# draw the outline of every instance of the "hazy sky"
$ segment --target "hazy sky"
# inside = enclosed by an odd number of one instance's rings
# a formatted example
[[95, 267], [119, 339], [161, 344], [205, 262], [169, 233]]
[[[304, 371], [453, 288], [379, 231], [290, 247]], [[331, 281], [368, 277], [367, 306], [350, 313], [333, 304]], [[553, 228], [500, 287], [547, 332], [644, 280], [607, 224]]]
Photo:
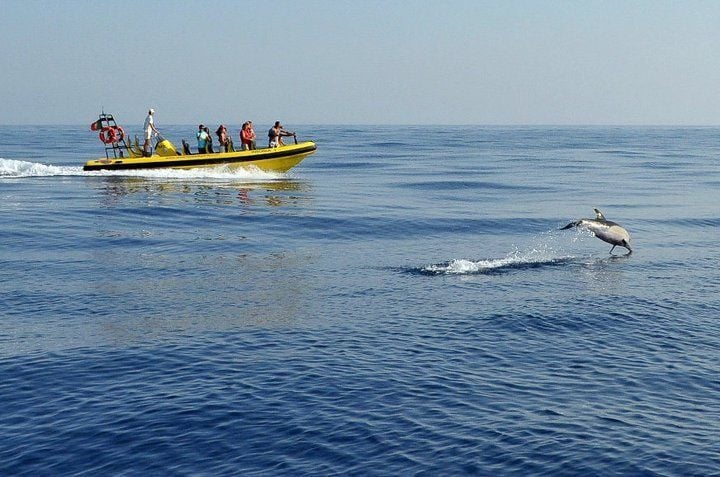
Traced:
[[720, 125], [720, 1], [607, 0], [387, 1], [340, 0], [316, 1], [142, 1], [0, 0], [0, 124], [89, 124], [103, 108], [123, 123], [141, 123], [149, 106], [156, 108], [156, 124], [269, 122], [277, 118], [292, 124], [637, 124]]

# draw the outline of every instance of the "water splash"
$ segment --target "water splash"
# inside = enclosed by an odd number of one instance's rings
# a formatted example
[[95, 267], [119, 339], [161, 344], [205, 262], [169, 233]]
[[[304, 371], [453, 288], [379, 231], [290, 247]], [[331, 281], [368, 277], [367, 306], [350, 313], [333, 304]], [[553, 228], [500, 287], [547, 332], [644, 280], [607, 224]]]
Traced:
[[248, 166], [240, 168], [230, 168], [226, 166], [218, 166], [220, 167], [185, 169], [154, 169], [123, 171], [95, 171], [83, 172], [84, 175], [93, 176], [107, 176], [140, 177], [150, 179], [175, 180], [190, 180], [194, 179], [230, 181], [236, 180], [249, 181], [271, 181], [277, 179], [284, 179], [288, 177], [287, 174], [276, 172], [263, 171], [255, 166]]
[[0, 158], [0, 178], [46, 177], [59, 176], [118, 177], [137, 177], [151, 179], [174, 180], [190, 180], [194, 179], [231, 181], [240, 180], [249, 182], [262, 181], [269, 181], [288, 178], [288, 174], [264, 171], [254, 166], [250, 166], [239, 168], [231, 168], [224, 166], [208, 168], [185, 169], [154, 169], [119, 171], [83, 171], [81, 166], [57, 166], [25, 161]]
[[450, 261], [437, 264], [428, 265], [419, 269], [420, 273], [431, 275], [458, 275], [499, 273], [513, 269], [522, 269], [563, 264], [572, 261], [575, 257], [555, 248], [552, 243], [551, 231], [542, 235], [537, 243], [524, 249], [516, 248], [504, 257], [475, 260], [463, 259], [454, 259]]
[[60, 176], [77, 175], [82, 174], [82, 167], [78, 166], [73, 167], [48, 165], [44, 164], [25, 161], [0, 158], [0, 177], [39, 177]]

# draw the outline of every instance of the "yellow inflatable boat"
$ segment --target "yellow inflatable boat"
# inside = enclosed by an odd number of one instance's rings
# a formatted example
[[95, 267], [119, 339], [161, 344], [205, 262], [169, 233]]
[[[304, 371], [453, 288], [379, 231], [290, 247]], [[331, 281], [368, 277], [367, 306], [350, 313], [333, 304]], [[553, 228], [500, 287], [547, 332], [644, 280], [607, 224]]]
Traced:
[[180, 168], [180, 169], [222, 166], [227, 166], [232, 168], [253, 166], [266, 171], [285, 172], [298, 164], [306, 157], [316, 151], [316, 144], [311, 141], [298, 142], [273, 148], [262, 148], [258, 149], [204, 154], [192, 154], [184, 142], [184, 151], [180, 153], [170, 141], [160, 136], [151, 155], [145, 156], [136, 136], [134, 144], [126, 139], [123, 129], [116, 124], [112, 115], [104, 114], [91, 126], [91, 130], [99, 131], [100, 139], [106, 146], [106, 157], [88, 161], [83, 166], [84, 171], [168, 168]]

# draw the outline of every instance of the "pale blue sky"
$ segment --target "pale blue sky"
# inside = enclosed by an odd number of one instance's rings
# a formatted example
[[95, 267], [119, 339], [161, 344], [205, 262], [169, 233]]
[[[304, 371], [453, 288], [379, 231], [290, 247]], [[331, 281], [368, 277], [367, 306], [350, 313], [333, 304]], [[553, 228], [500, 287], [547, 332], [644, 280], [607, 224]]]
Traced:
[[264, 124], [277, 118], [292, 124], [637, 124], [720, 125], [720, 1], [607, 0], [567, 1], [474, 0], [442, 1], [284, 1], [56, 1], [0, 0], [0, 124], [88, 124], [103, 108], [124, 123], [141, 123], [148, 107], [155, 107], [157, 124], [238, 123], [250, 118]]

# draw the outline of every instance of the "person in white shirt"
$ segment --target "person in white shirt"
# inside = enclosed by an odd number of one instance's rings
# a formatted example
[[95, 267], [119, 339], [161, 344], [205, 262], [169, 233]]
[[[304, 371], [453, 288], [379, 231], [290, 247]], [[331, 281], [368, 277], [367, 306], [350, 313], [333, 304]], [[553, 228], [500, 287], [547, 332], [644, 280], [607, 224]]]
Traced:
[[145, 139], [143, 150], [144, 156], [149, 156], [149, 151], [150, 141], [153, 133], [157, 134], [158, 132], [154, 125], [154, 109], [149, 109], [149, 110], [143, 126]]

